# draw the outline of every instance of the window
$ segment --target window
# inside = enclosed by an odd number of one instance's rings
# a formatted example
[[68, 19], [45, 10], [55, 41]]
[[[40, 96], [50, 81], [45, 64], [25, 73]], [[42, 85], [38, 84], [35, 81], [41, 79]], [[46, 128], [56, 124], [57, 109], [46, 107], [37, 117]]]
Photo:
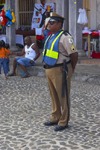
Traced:
[[0, 5], [5, 5], [5, 0], [0, 0]]
[[19, 26], [22, 27], [23, 26], [27, 29], [31, 29], [31, 23], [34, 9], [35, 0], [19, 0]]

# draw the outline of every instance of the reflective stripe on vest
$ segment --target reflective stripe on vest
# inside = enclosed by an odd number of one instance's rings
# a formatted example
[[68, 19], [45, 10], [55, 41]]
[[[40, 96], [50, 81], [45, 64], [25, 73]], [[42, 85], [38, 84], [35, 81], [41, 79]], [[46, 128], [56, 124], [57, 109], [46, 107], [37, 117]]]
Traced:
[[[55, 59], [58, 59], [58, 52], [57, 52], [47, 49], [45, 56], [51, 57]], [[44, 56], [44, 51], [43, 54]]]
[[[58, 35], [54, 35], [57, 37], [55, 37], [53, 43], [52, 41], [51, 45], [49, 44], [48, 46], [46, 45], [49, 39], [52, 40], [54, 39], [52, 39], [53, 37], [50, 39], [51, 35], [48, 37], [46, 41], [44, 46], [43, 57], [43, 61], [48, 64], [50, 65], [54, 65], [56, 62], [58, 58], [59, 53], [58, 52], [58, 47], [57, 49], [60, 37], [64, 31], [59, 31], [61, 32], [56, 34]], [[51, 63], [50, 61], [50, 57], [52, 61], [55, 61]], [[45, 56], [46, 57], [48, 57], [48, 61], [47, 58], [45, 60]], [[57, 45], [56, 43], [57, 41]], [[56, 60], [53, 60], [54, 59]]]

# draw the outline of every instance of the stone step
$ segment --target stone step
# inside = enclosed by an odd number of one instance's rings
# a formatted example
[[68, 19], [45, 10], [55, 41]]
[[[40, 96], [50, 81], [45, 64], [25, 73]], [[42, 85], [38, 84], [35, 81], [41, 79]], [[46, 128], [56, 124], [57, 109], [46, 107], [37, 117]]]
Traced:
[[[76, 67], [75, 72], [72, 77], [72, 81], [82, 81], [91, 83], [96, 84], [100, 84], [100, 67], [99, 65], [83, 64], [82, 64], [79, 62]], [[42, 60], [42, 56], [40, 56], [35, 65], [36, 66], [27, 67], [27, 69], [30, 75], [33, 76], [37, 76], [46, 77], [45, 69], [43, 67]], [[17, 75], [19, 76], [23, 75], [23, 71], [21, 67], [19, 66], [18, 65], [16, 72], [17, 70]], [[13, 56], [11, 56], [10, 59], [10, 72], [12, 71], [13, 63], [13, 61], [15, 57]], [[92, 62], [94, 61], [92, 60], [91, 60]]]
[[[42, 60], [40, 59], [38, 59], [35, 65], [36, 66], [26, 67], [29, 74], [32, 76], [36, 75], [37, 76], [46, 76], [45, 73], [45, 69], [43, 67]], [[16, 72], [18, 76], [19, 76], [23, 75], [24, 71], [23, 70], [20, 66], [17, 66]], [[14, 57], [10, 57], [10, 63], [9, 64], [10, 72], [12, 72], [13, 66]]]
[[[27, 67], [27, 70], [30, 76], [34, 76], [45, 77], [46, 76], [45, 69], [44, 70], [43, 66], [30, 66], [32, 67]], [[24, 75], [24, 71], [23, 70], [19, 65], [16, 70], [18, 76]]]
[[[85, 65], [77, 64], [75, 71], [75, 72], [72, 77], [72, 81], [88, 82], [89, 83], [100, 85], [100, 66], [90, 65]], [[27, 67], [28, 73], [32, 76], [46, 77], [45, 69], [43, 67], [42, 61], [40, 60], [38, 60], [35, 66]], [[16, 71], [18, 76], [22, 76], [24, 72], [22, 68], [19, 66], [17, 66], [17, 70]], [[12, 65], [10, 65], [10, 70], [12, 70]]]

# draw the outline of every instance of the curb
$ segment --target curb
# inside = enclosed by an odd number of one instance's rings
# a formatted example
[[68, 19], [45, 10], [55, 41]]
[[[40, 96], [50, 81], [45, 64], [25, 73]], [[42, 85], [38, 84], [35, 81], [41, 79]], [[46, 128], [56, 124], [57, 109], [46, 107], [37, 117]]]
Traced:
[[[73, 81], [86, 82], [99, 85], [100, 83], [100, 66], [90, 65], [77, 64], [75, 71], [75, 73], [73, 75], [71, 80]], [[27, 69], [29, 73], [31, 76], [46, 77], [45, 69], [43, 67], [42, 60], [38, 60], [35, 66], [27, 67]], [[22, 76], [24, 72], [23, 71], [21, 67], [19, 66], [17, 66], [17, 74], [18, 76]], [[11, 61], [10, 64], [10, 69], [12, 72], [12, 65], [13, 67], [12, 63], [13, 61]], [[13, 60], [13, 58], [11, 59]]]
[[72, 81], [77, 81], [90, 83], [100, 85], [100, 75], [90, 75], [86, 73], [82, 73], [78, 72], [76, 73], [74, 73], [72, 77]]

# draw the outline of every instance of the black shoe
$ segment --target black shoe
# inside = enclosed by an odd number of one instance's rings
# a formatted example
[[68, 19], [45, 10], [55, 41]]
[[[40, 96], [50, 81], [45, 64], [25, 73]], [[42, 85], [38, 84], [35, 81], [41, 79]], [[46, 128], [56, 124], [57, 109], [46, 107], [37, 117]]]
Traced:
[[57, 125], [59, 123], [53, 122], [47, 121], [49, 122], [45, 122], [44, 125], [46, 126], [50, 126]]
[[9, 74], [7, 75], [9, 76], [16, 76], [16, 73], [11, 73]]
[[68, 128], [68, 125], [64, 126], [65, 127], [57, 125], [54, 130], [55, 131], [60, 131], [66, 129], [64, 128]]
[[26, 78], [30, 77], [30, 75], [26, 75], [26, 74], [20, 77], [22, 78]]

